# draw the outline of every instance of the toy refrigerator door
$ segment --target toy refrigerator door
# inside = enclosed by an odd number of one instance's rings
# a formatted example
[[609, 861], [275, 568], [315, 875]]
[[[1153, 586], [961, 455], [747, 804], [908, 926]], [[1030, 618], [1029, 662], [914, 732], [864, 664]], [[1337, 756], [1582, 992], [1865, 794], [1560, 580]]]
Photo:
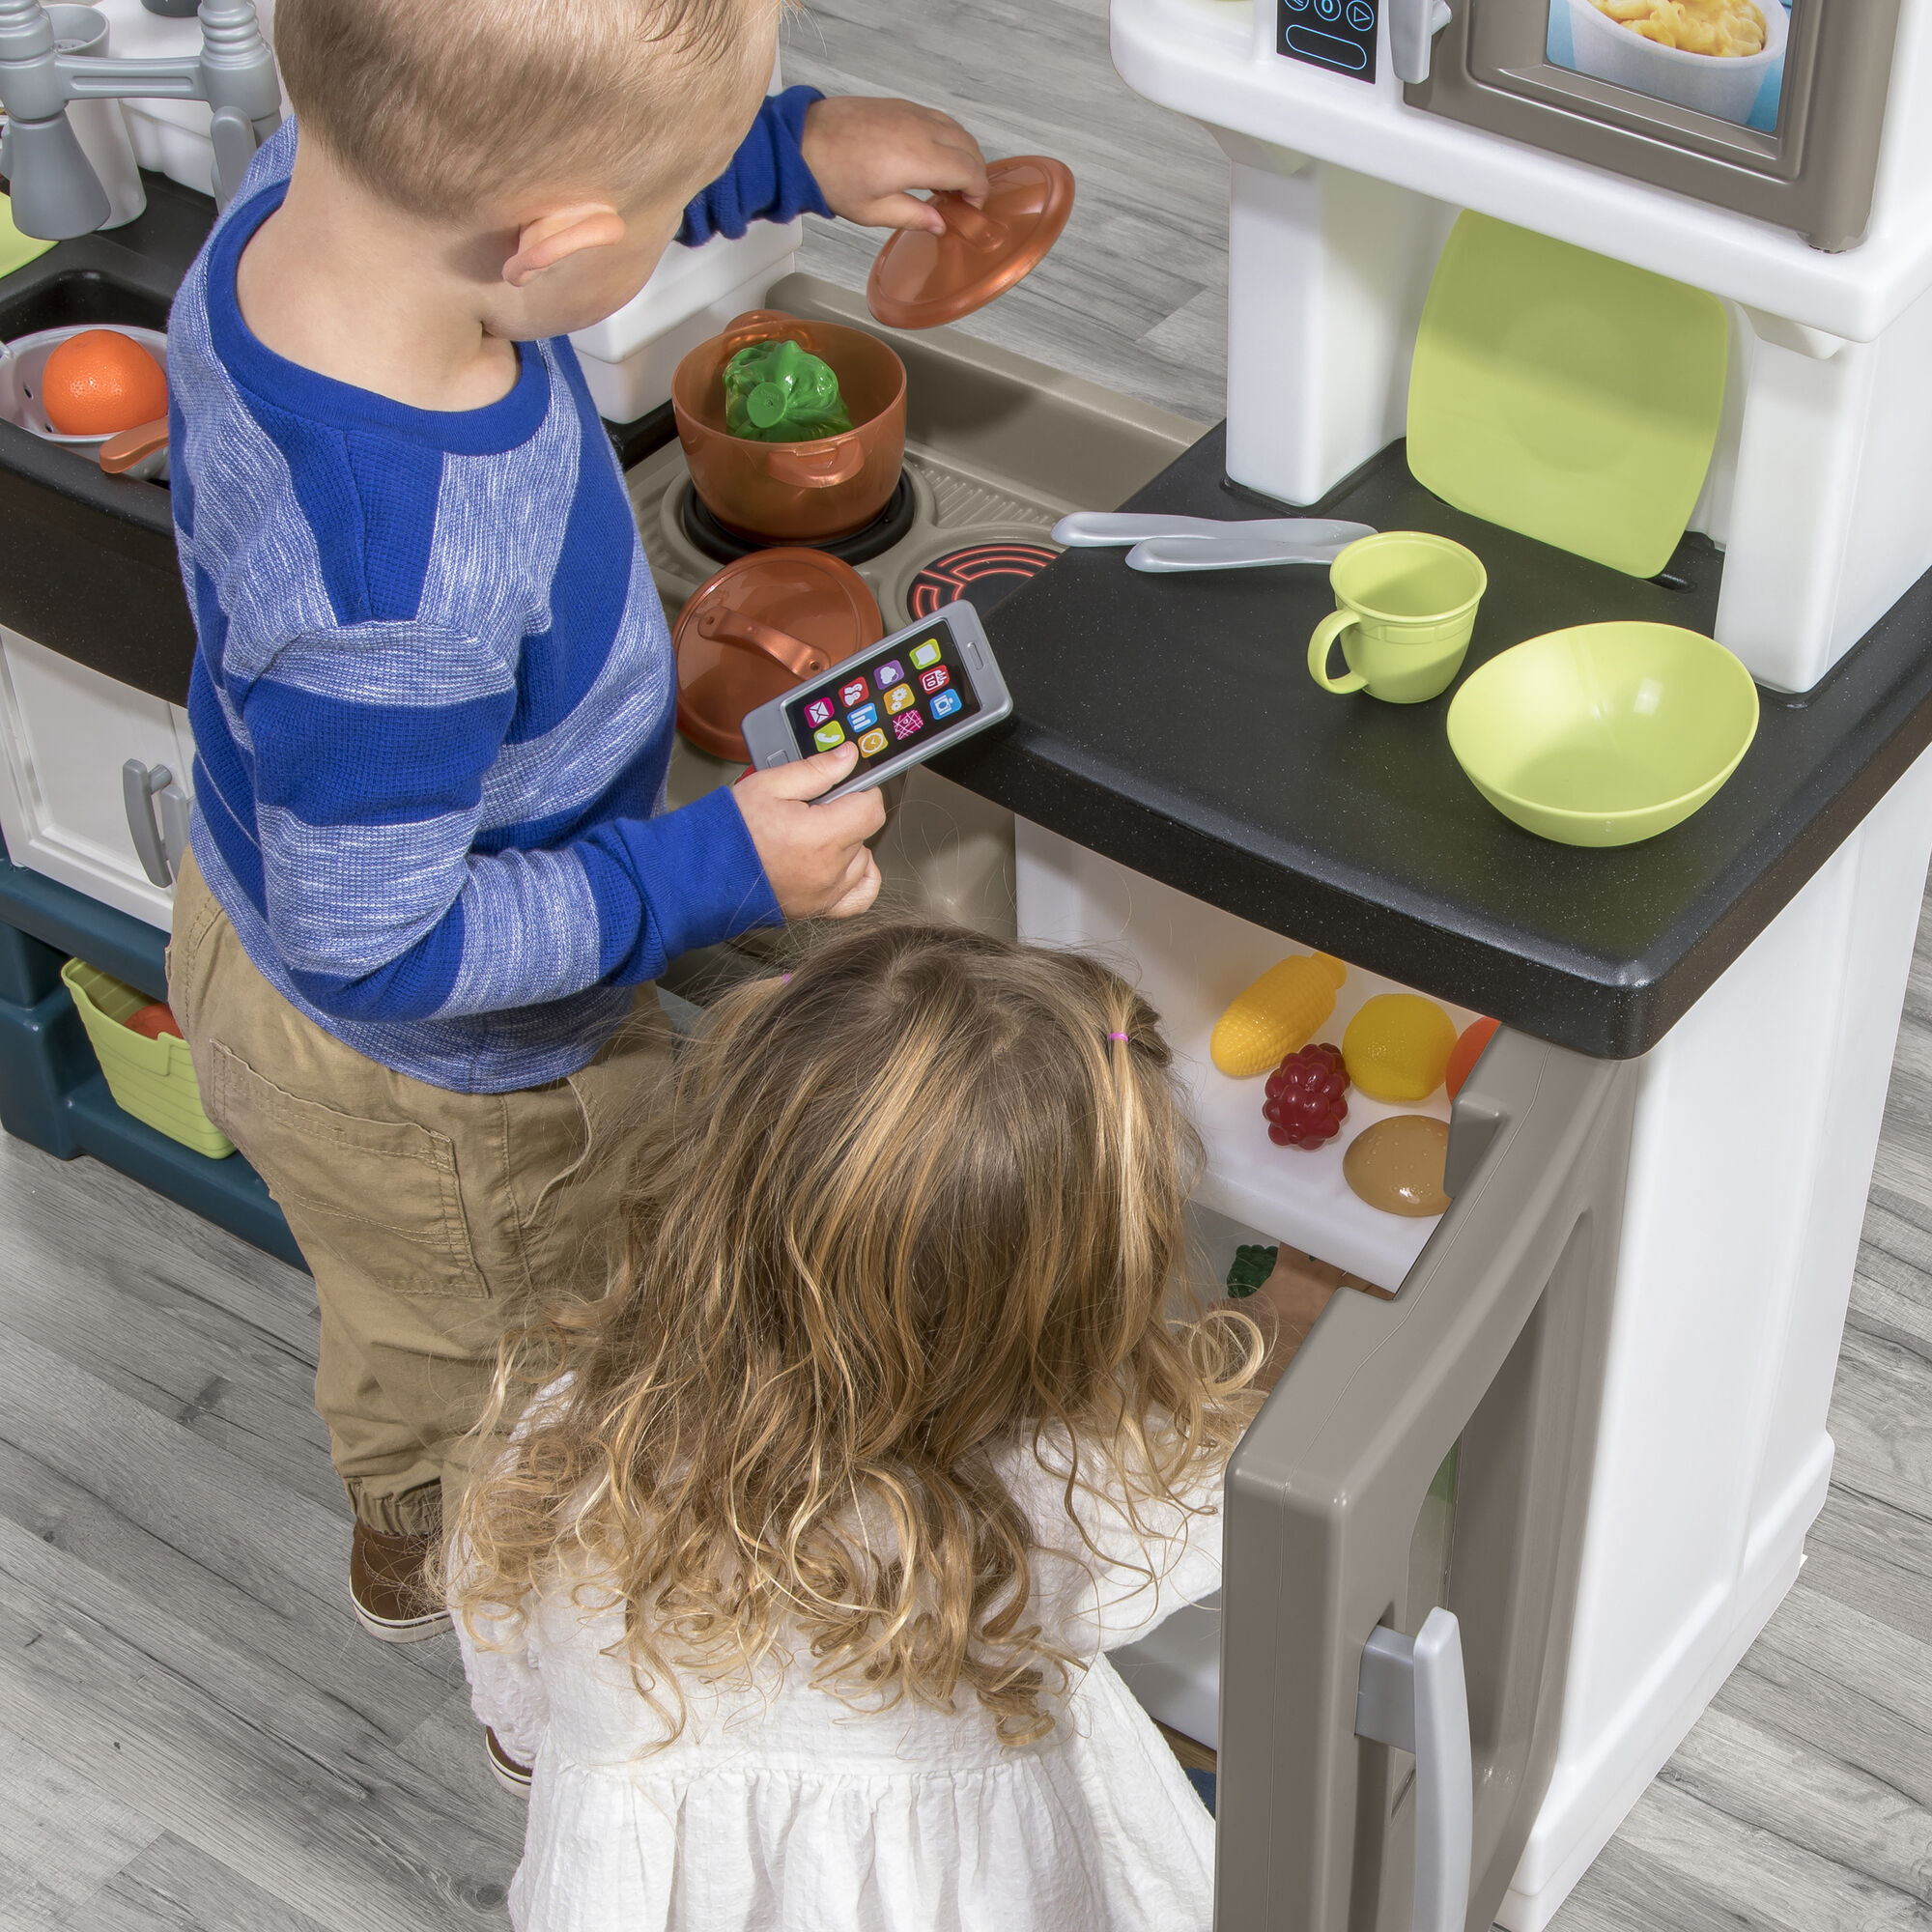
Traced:
[[[1489, 1932], [1545, 1792], [1555, 1743], [1620, 1223], [1634, 1080], [1632, 1070], [1503, 1031], [1455, 1102], [1446, 1179], [1453, 1203], [1392, 1301], [1335, 1293], [1231, 1461], [1226, 1494], [1218, 1758], [1216, 1932], [1406, 1932], [1412, 1925]], [[1439, 1604], [1459, 1624], [1469, 1719], [1466, 1764], [1434, 1739], [1424, 1759], [1357, 1735], [1366, 1646], [1378, 1625], [1413, 1636]], [[1433, 1821], [1443, 1769], [1466, 1773], [1471, 1803], [1466, 1885], [1431, 1839], [1421, 1887], [1449, 1896], [1413, 1919], [1418, 1808]]]

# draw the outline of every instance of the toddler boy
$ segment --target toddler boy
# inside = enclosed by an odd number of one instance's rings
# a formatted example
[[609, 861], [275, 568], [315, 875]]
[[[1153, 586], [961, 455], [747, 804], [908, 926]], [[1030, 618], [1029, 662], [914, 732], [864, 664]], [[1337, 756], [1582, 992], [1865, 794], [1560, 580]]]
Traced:
[[197, 746], [193, 855], [179, 887], [169, 984], [210, 1112], [265, 1177], [313, 1270], [322, 1318], [317, 1403], [355, 1511], [351, 1600], [372, 1634], [408, 1642], [447, 1625], [416, 1580], [490, 1391], [498, 1337], [557, 1293], [596, 1293], [618, 1200], [620, 1118], [667, 1049], [650, 981], [676, 954], [787, 917], [854, 914], [876, 894], [877, 792], [810, 805], [850, 771], [851, 746], [662, 812], [676, 689], [669, 639], [612, 454], [565, 337], [630, 300], [668, 244], [814, 210], [895, 226], [940, 226], [913, 187], [985, 191], [980, 151], [955, 122], [901, 101], [825, 100], [799, 87], [766, 101], [780, 9], [765, 0], [280, 0], [275, 40], [296, 119], [266, 145], [181, 290], [170, 326], [173, 499], [185, 580], [200, 636], [189, 706]]

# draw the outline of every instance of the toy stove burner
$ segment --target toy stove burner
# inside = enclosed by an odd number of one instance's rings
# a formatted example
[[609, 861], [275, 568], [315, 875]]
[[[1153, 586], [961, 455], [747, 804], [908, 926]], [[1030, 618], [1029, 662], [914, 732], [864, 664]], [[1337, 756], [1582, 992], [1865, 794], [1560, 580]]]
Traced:
[[907, 592], [908, 612], [917, 620], [930, 615], [945, 604], [960, 599], [971, 603], [981, 615], [1054, 560], [1056, 550], [1041, 544], [1007, 541], [970, 544], [933, 558], [915, 577]]
[[722, 524], [702, 501], [690, 480], [684, 484], [678, 506], [679, 523], [686, 538], [703, 554], [722, 562], [733, 561], [760, 550], [801, 543], [854, 566], [877, 557], [902, 539], [913, 526], [916, 504], [910, 481], [903, 469], [893, 495], [877, 518], [860, 529], [840, 537], [815, 542], [784, 537], [765, 539], [743, 534]]

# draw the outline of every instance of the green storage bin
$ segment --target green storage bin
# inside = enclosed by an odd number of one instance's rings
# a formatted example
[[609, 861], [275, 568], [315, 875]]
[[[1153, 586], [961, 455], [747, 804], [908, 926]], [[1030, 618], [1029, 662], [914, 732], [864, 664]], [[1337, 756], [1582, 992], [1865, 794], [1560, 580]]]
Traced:
[[234, 1153], [234, 1144], [210, 1121], [203, 1108], [186, 1042], [169, 1035], [151, 1040], [129, 1030], [126, 1021], [150, 1003], [146, 996], [107, 974], [75, 958], [63, 966], [61, 978], [69, 989], [99, 1060], [113, 1100], [128, 1114], [196, 1151], [214, 1159]]

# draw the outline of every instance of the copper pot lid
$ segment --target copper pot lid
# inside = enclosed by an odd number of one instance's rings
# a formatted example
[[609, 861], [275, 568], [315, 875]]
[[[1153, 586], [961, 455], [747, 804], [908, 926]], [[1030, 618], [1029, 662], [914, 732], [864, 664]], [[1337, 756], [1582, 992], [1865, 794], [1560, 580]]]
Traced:
[[960, 193], [936, 192], [931, 202], [949, 224], [943, 237], [917, 230], [898, 231], [881, 248], [870, 270], [866, 298], [872, 316], [888, 327], [914, 330], [952, 323], [1002, 295], [1028, 274], [1049, 251], [1065, 228], [1075, 197], [1073, 176], [1064, 163], [1045, 156], [1019, 156], [988, 163], [989, 193], [977, 211]]
[[736, 762], [749, 762], [741, 723], [749, 713], [883, 638], [885, 625], [873, 591], [851, 566], [815, 549], [785, 546], [761, 551], [725, 565], [696, 590], [679, 613], [673, 629], [678, 676], [677, 724], [683, 735], [702, 752]]

